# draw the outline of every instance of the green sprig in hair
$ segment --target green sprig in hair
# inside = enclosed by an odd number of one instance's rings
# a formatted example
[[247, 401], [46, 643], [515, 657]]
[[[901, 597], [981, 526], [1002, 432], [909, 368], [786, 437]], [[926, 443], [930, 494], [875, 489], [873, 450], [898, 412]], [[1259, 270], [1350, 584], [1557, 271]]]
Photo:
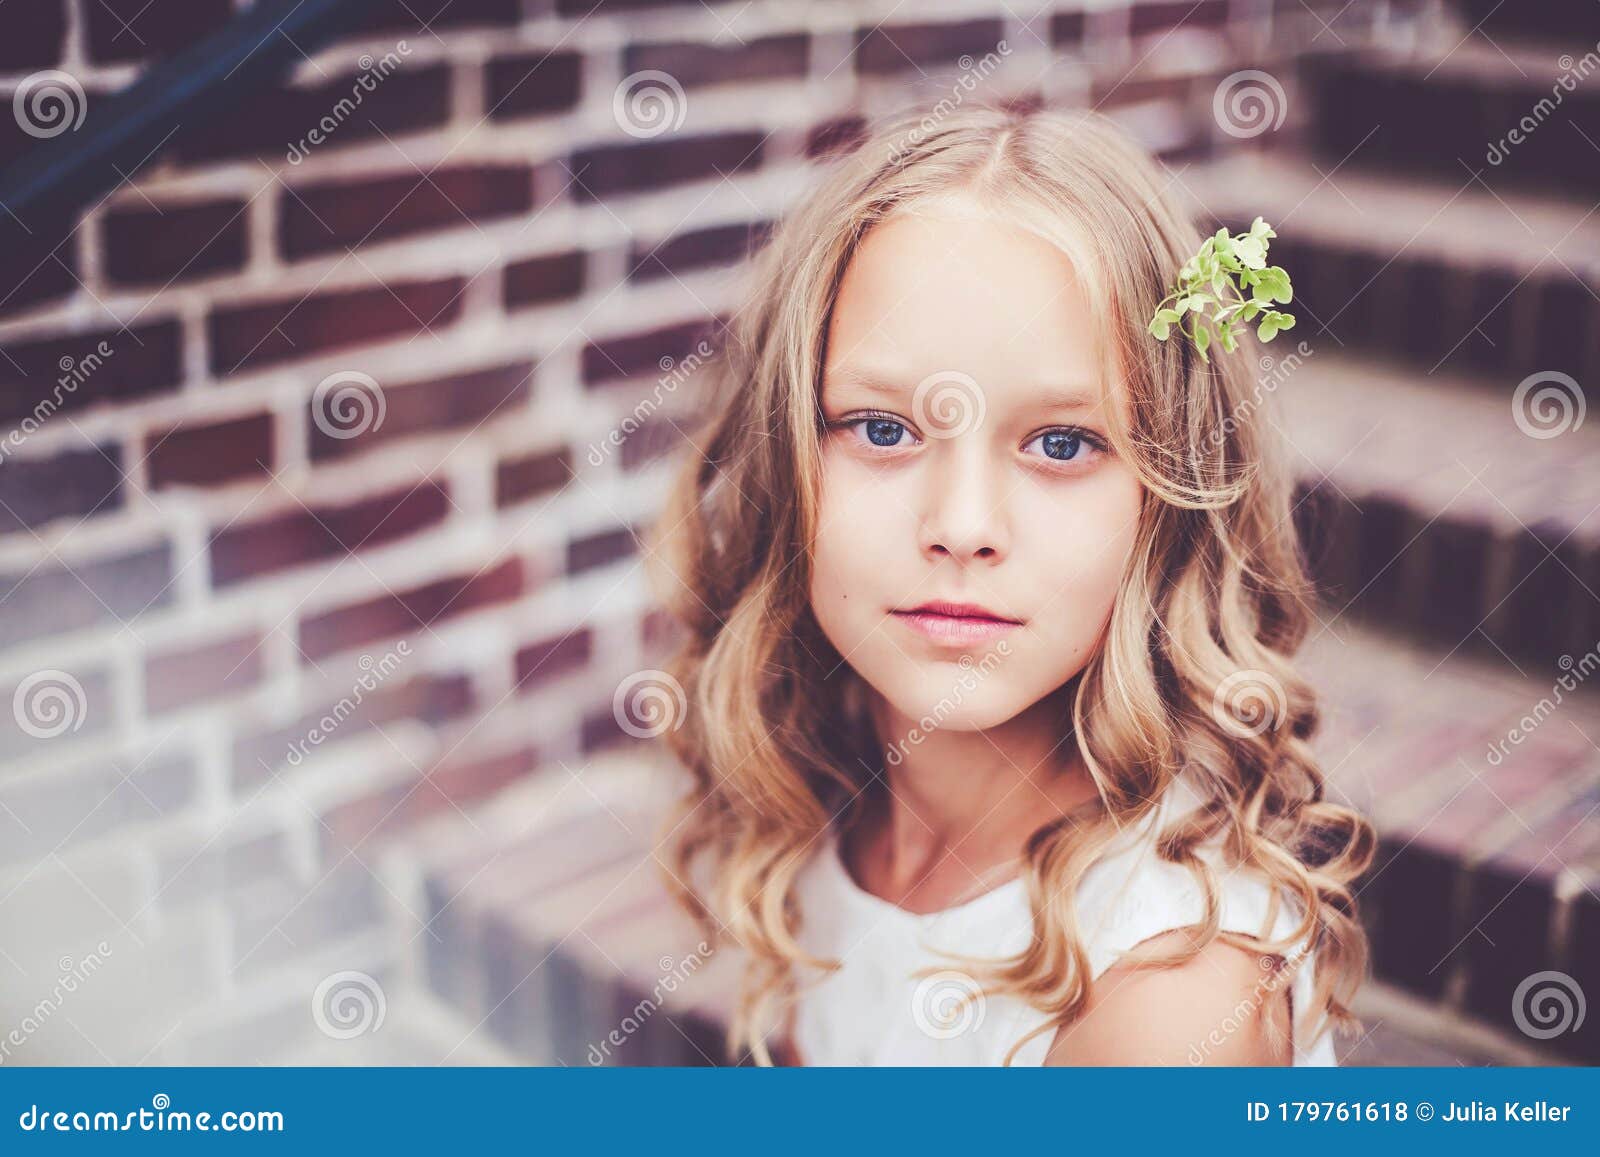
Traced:
[[1277, 332], [1294, 327], [1294, 316], [1271, 308], [1272, 302], [1289, 303], [1292, 299], [1292, 288], [1288, 274], [1282, 267], [1266, 265], [1268, 242], [1277, 233], [1258, 215], [1247, 234], [1230, 235], [1225, 227], [1206, 239], [1196, 254], [1181, 267], [1176, 287], [1163, 301], [1147, 327], [1152, 336], [1165, 342], [1174, 326], [1193, 341], [1203, 361], [1210, 360], [1206, 350], [1214, 342], [1228, 353], [1237, 348], [1237, 329], [1257, 320], [1257, 337], [1264, 342], [1271, 341]]

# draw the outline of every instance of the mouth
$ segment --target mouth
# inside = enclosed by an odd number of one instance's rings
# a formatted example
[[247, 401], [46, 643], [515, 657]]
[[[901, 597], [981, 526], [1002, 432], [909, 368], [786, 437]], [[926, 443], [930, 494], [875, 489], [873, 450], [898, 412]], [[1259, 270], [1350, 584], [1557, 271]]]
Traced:
[[1021, 621], [977, 605], [932, 601], [913, 608], [891, 611], [891, 616], [926, 638], [942, 643], [967, 643], [995, 638], [1023, 625]]

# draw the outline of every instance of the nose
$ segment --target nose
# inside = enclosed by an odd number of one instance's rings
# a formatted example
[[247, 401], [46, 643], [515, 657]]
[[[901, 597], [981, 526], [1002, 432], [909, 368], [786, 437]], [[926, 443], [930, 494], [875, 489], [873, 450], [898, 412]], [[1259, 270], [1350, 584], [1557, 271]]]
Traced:
[[1009, 533], [1004, 509], [1003, 472], [986, 458], [986, 451], [976, 434], [952, 439], [942, 445], [938, 461], [931, 463], [919, 532], [919, 546], [928, 557], [948, 556], [961, 561], [971, 560], [993, 564], [1001, 560], [1007, 554]]

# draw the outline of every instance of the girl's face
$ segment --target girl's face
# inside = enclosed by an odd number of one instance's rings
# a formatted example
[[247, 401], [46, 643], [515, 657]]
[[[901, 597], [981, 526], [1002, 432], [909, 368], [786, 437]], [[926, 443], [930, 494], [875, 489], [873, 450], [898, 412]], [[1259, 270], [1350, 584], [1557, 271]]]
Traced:
[[[823, 631], [847, 662], [891, 705], [913, 721], [935, 712], [941, 728], [988, 729], [1011, 719], [1077, 675], [1092, 656], [1108, 619], [1137, 528], [1143, 490], [1134, 470], [1108, 446], [1109, 407], [1127, 405], [1095, 360], [1089, 303], [1068, 259], [1044, 239], [973, 210], [968, 200], [944, 199], [940, 209], [898, 213], [869, 231], [846, 271], [829, 326], [821, 401], [824, 420], [821, 522], [813, 546], [812, 609]], [[904, 613], [939, 602], [975, 605], [1009, 623]]]

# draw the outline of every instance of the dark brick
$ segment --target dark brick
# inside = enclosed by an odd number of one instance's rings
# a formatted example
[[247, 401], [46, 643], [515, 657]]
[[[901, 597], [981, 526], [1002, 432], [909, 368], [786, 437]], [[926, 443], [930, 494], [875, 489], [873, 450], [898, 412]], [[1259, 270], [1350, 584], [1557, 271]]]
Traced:
[[46, 566], [0, 576], [0, 646], [89, 627], [131, 621], [143, 611], [166, 606], [174, 600], [171, 550], [165, 543], [138, 552], [92, 562], [75, 562], [68, 566]]
[[583, 669], [592, 658], [593, 642], [592, 633], [587, 629], [581, 629], [559, 637], [547, 639], [519, 648], [515, 657], [515, 685], [518, 690], [524, 690]]
[[221, 374], [369, 343], [383, 338], [422, 331], [451, 323], [459, 313], [462, 279], [450, 278], [315, 295], [308, 298], [286, 298], [266, 303], [225, 308], [213, 313], [208, 322], [213, 372]]
[[145, 702], [147, 710], [154, 712], [165, 711], [248, 690], [260, 682], [264, 669], [260, 635], [251, 633], [193, 647], [149, 655], [145, 664]]
[[858, 30], [856, 48], [857, 70], [862, 73], [872, 75], [896, 73], [926, 65], [942, 65], [956, 63], [964, 54], [978, 59], [995, 50], [1004, 35], [1004, 24], [1000, 19], [983, 18], [961, 22], [882, 25]]
[[[402, 62], [384, 75], [371, 74], [372, 92], [362, 90], [353, 72], [311, 88], [284, 86], [266, 89], [215, 120], [181, 131], [174, 137], [171, 148], [185, 160], [206, 160], [258, 155], [282, 157], [297, 165], [307, 153], [382, 138], [380, 133], [392, 138], [441, 126], [450, 116], [450, 71], [447, 65], [412, 67]], [[325, 138], [319, 144], [308, 137], [315, 130]]]
[[147, 436], [144, 449], [149, 473], [149, 484], [154, 490], [177, 485], [205, 486], [222, 484], [242, 478], [270, 476], [276, 459], [273, 416], [267, 412], [212, 424], [178, 427]]
[[1476, 1017], [1515, 1031], [1512, 995], [1524, 977], [1552, 966], [1549, 950], [1551, 921], [1554, 911], [1554, 875], [1560, 866], [1548, 860], [1543, 870], [1529, 871], [1523, 864], [1490, 862], [1473, 871], [1467, 920], [1474, 930], [1463, 947], [1469, 957], [1467, 1004]]
[[[442, 378], [383, 389], [384, 405], [382, 424], [371, 425], [352, 437], [336, 437], [329, 430], [340, 431], [336, 411], [330, 411], [320, 423], [314, 409], [310, 414], [308, 452], [314, 461], [332, 460], [367, 450], [413, 434], [475, 427], [497, 415], [513, 412], [526, 402], [531, 390], [533, 367], [527, 362], [450, 375]], [[325, 410], [338, 404], [332, 392], [323, 403]]]
[[614, 195], [657, 189], [756, 169], [761, 165], [766, 135], [755, 132], [730, 132], [695, 136], [673, 135], [666, 139], [600, 146], [579, 150], [573, 155], [572, 172], [578, 199], [592, 201]]
[[508, 309], [544, 304], [573, 298], [583, 292], [586, 256], [580, 250], [561, 253], [535, 257], [509, 264], [505, 269], [503, 295], [505, 304]]
[[123, 331], [107, 329], [60, 336], [0, 347], [0, 420], [13, 421], [33, 413], [40, 403], [48, 400], [49, 412], [79, 411], [96, 402], [134, 400], [173, 389], [179, 382], [181, 371], [181, 335], [177, 321], [163, 321]]
[[1486, 562], [1493, 547], [1493, 535], [1488, 525], [1443, 515], [1425, 526], [1410, 549], [1423, 555], [1425, 589], [1433, 593], [1418, 603], [1413, 622], [1417, 629], [1450, 647], [1472, 634], [1488, 610]]
[[655, 246], [635, 243], [630, 256], [630, 280], [645, 281], [702, 268], [739, 262], [764, 244], [773, 228], [770, 221], [710, 227], [681, 233]]
[[663, 358], [676, 363], [695, 350], [701, 341], [709, 341], [720, 325], [714, 321], [701, 321], [670, 326], [647, 332], [590, 343], [584, 347], [581, 357], [583, 381], [590, 386], [646, 375], [656, 376], [668, 371], [663, 368]]
[[548, 493], [565, 485], [573, 475], [570, 451], [564, 447], [557, 450], [537, 453], [499, 462], [496, 469], [496, 505], [502, 507], [514, 504]]
[[831, 119], [814, 126], [808, 131], [805, 149], [808, 160], [848, 154], [860, 146], [869, 130], [865, 118], [857, 116], [846, 116]]
[[538, 769], [538, 753], [531, 746], [496, 756], [453, 760], [433, 766], [426, 777], [415, 784], [401, 783], [330, 809], [320, 826], [326, 859], [335, 860], [372, 842], [389, 839], [423, 820], [442, 813], [463, 810], [490, 797]]
[[427, 38], [429, 32], [471, 27], [515, 27], [521, 20], [520, 0], [373, 0], [361, 15], [357, 30], [371, 32], [403, 32], [418, 30], [419, 40]]
[[1157, 2], [1138, 3], [1132, 6], [1129, 15], [1130, 32], [1136, 36], [1154, 33], [1163, 33], [1178, 28], [1216, 28], [1225, 25], [1227, 20], [1227, 0], [1160, 0]]
[[300, 625], [300, 650], [310, 661], [383, 638], [413, 634], [444, 618], [500, 602], [508, 602], [524, 592], [523, 569], [520, 560], [513, 558], [472, 575], [449, 578], [400, 592], [388, 592], [376, 598], [309, 618]]
[[298, 506], [280, 516], [248, 523], [234, 522], [217, 532], [210, 542], [212, 582], [220, 588], [265, 574], [319, 560], [341, 557], [356, 550], [386, 543], [440, 523], [451, 509], [445, 485], [428, 479], [418, 486], [339, 506], [325, 505], [307, 510]]
[[[1372, 945], [1375, 974], [1425, 997], [1441, 996], [1449, 973], [1444, 963], [1462, 934], [1453, 919], [1455, 884], [1461, 866], [1453, 852], [1442, 852], [1420, 842], [1392, 841], [1381, 839], [1374, 870], [1384, 875], [1384, 895]], [[1415, 918], [1419, 910], [1433, 914], [1429, 921]]]
[[60, 517], [78, 519], [123, 508], [122, 447], [113, 444], [63, 451], [47, 458], [5, 458], [0, 464], [0, 533], [9, 533], [27, 528], [38, 528]]
[[563, 16], [584, 16], [603, 8], [608, 12], [613, 12], [670, 7], [681, 7], [692, 11], [703, 7], [702, 0], [556, 0], [556, 11]]
[[567, 52], [538, 52], [492, 59], [486, 68], [485, 91], [486, 108], [492, 120], [505, 120], [556, 113], [574, 108], [580, 99], [582, 60], [581, 54]]
[[632, 470], [665, 455], [675, 451], [689, 443], [689, 437], [669, 416], [657, 414], [638, 429], [627, 435], [621, 446], [621, 464], [624, 470]]
[[433, 726], [466, 716], [475, 704], [471, 678], [463, 674], [419, 677], [362, 694], [358, 703], [352, 688], [337, 692], [342, 698], [328, 702], [325, 709], [308, 712], [291, 724], [240, 738], [233, 744], [231, 781], [235, 792], [253, 792], [283, 765], [296, 766], [326, 746], [370, 735], [375, 727], [401, 720], [413, 720]]
[[413, 171], [382, 179], [316, 184], [287, 190], [280, 202], [280, 245], [289, 259], [335, 250], [347, 250], [371, 242], [524, 214], [532, 207], [532, 170], [526, 165], [492, 166], [445, 168], [425, 174]]
[[66, 20], [63, 0], [34, 0], [29, 4], [0, 4], [0, 71], [19, 71], [48, 68], [59, 63], [63, 57]]
[[633, 555], [638, 550], [636, 536], [630, 528], [622, 528], [574, 539], [568, 544], [566, 569], [569, 574], [577, 574]]
[[681, 42], [632, 44], [625, 51], [624, 72], [630, 75], [647, 69], [668, 73], [685, 89], [737, 82], [778, 80], [803, 76], [808, 68], [809, 37], [802, 32], [720, 44], [686, 41]]
[[127, 208], [108, 212], [103, 222], [106, 274], [112, 282], [124, 285], [160, 285], [241, 269], [246, 259], [247, 229], [244, 201], [232, 200], [189, 205]]
[[1084, 38], [1086, 22], [1086, 13], [1082, 11], [1065, 11], [1052, 14], [1050, 22], [1050, 38], [1052, 46], [1056, 48], [1076, 47], [1081, 45]]
[[89, 54], [98, 63], [119, 62], [170, 55], [226, 25], [232, 16], [232, 0], [95, 0], [85, 6]]
[[[80, 285], [79, 239], [76, 233], [78, 218], [53, 209], [49, 211], [34, 210], [26, 221], [0, 220], [0, 226], [7, 229], [5, 260], [0, 263], [0, 315], [10, 315], [73, 293]], [[11, 161], [3, 144], [5, 130], [0, 127], [0, 169]], [[11, 123], [10, 118], [0, 118], [0, 125]]]

